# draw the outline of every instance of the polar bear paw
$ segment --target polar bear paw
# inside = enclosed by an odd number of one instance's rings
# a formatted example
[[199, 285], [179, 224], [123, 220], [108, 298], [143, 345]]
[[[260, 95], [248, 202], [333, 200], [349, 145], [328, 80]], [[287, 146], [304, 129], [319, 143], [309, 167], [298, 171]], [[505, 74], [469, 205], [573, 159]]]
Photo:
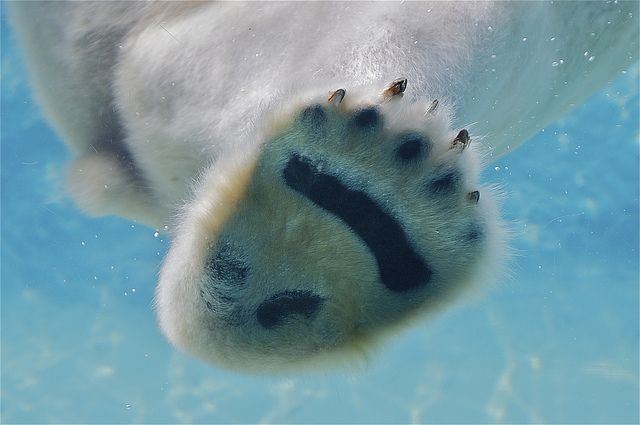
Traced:
[[163, 267], [158, 290], [158, 310], [162, 329], [173, 343], [205, 360], [235, 368], [254, 370], [279, 370], [344, 357], [345, 353], [365, 353], [372, 343], [417, 315], [434, 312], [494, 269], [502, 254], [503, 235], [495, 203], [495, 189], [479, 186], [480, 156], [466, 129], [450, 130], [449, 114], [435, 100], [422, 105], [405, 102], [402, 96], [408, 82], [400, 78], [372, 97], [335, 89], [323, 100], [306, 104], [280, 122], [254, 158], [234, 161], [208, 173], [193, 201], [185, 210], [184, 220]]

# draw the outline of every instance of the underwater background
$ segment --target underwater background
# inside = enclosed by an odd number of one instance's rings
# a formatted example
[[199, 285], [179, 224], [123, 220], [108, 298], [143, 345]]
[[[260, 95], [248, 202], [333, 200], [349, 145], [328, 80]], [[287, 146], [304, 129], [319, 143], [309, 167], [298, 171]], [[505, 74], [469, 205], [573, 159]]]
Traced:
[[484, 181], [502, 184], [506, 193], [503, 210], [513, 233], [514, 258], [510, 262], [510, 272], [476, 298], [462, 302], [432, 320], [419, 322], [380, 349], [366, 366], [279, 376], [249, 376], [210, 367], [174, 350], [159, 333], [152, 305], [158, 270], [169, 243], [165, 234], [119, 218], [89, 218], [76, 208], [63, 190], [63, 170], [71, 155], [44, 121], [28, 87], [25, 68], [2, 13], [1, 102], [1, 423], [245, 423], [268, 422], [321, 423], [639, 423], [639, 111], [638, 64], [625, 71], [610, 85], [517, 150], [491, 164], [484, 173]]

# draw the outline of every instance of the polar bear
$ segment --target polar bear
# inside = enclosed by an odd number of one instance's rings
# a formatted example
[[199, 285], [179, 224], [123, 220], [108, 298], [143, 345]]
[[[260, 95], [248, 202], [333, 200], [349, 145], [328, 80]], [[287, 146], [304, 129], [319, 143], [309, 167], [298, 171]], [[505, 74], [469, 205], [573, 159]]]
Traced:
[[311, 3], [103, 2], [23, 2], [10, 4], [11, 20], [22, 44], [35, 91], [48, 120], [77, 156], [68, 166], [68, 188], [78, 205], [92, 215], [117, 214], [170, 233], [174, 239], [161, 270], [156, 297], [159, 325], [166, 337], [178, 347], [210, 363], [240, 370], [262, 372], [304, 367], [365, 354], [372, 345], [416, 317], [435, 312], [496, 273], [506, 253], [505, 232], [496, 204], [497, 190], [478, 181], [482, 165], [519, 145], [638, 59], [638, 4], [617, 2], [557, 2]]

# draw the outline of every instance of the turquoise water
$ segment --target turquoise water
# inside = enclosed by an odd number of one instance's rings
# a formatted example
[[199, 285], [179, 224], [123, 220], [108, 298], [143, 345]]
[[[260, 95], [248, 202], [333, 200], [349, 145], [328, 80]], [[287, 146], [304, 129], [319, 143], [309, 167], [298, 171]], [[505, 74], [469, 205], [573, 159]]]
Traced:
[[614, 83], [516, 151], [492, 164], [485, 173], [485, 181], [501, 183], [507, 192], [502, 210], [511, 224], [516, 255], [511, 262], [511, 275], [500, 279], [479, 298], [466, 301], [427, 323], [422, 321], [381, 349], [368, 365], [357, 369], [271, 377], [251, 377], [209, 367], [176, 351], [165, 342], [155, 323], [152, 300], [158, 269], [169, 241], [151, 229], [117, 218], [88, 218], [75, 208], [63, 190], [62, 175], [69, 153], [43, 120], [26, 83], [24, 68], [3, 20], [2, 32], [1, 225], [1, 423], [168, 423], [185, 422], [406, 423], [410, 422], [471, 423], [638, 423], [639, 271], [639, 200], [638, 65], [624, 72]]

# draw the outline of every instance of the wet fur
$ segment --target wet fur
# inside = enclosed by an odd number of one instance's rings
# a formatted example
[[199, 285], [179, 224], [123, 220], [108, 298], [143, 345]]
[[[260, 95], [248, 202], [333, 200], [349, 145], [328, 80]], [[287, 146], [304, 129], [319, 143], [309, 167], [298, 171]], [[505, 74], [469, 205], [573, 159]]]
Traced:
[[[117, 214], [169, 232], [175, 237], [162, 269], [157, 295], [160, 327], [174, 344], [207, 361], [242, 370], [270, 371], [344, 358], [343, 353], [365, 353], [375, 340], [392, 333], [412, 318], [435, 312], [495, 273], [505, 255], [504, 232], [495, 203], [496, 191], [477, 182], [482, 162], [515, 148], [638, 58], [638, 13], [633, 3], [529, 2], [341, 3], [21, 2], [10, 5], [11, 19], [23, 46], [35, 90], [47, 118], [77, 156], [68, 167], [68, 188], [79, 205], [93, 215]], [[341, 183], [366, 193], [404, 228], [417, 251], [434, 267], [432, 286], [407, 298], [383, 288], [372, 251], [350, 227], [286, 186], [281, 174], [293, 152], [324, 162]], [[386, 83], [403, 76], [409, 83], [402, 99], [379, 106], [385, 122], [374, 145], [346, 130], [343, 121], [365, 107], [378, 104]], [[249, 264], [248, 287], [213, 279], [212, 260], [224, 245], [240, 251], [235, 260]], [[431, 141], [430, 151], [414, 161], [398, 161], [396, 135], [415, 130]], [[347, 89], [340, 116], [331, 115], [324, 125], [299, 119], [309, 105], [327, 106], [327, 94], [339, 88]], [[252, 314], [271, 309], [271, 299], [294, 309], [292, 314], [266, 316], [262, 328]], [[471, 122], [472, 143], [468, 147], [458, 131]], [[426, 113], [433, 100], [440, 99], [436, 113]], [[327, 137], [316, 137], [321, 126]]]

